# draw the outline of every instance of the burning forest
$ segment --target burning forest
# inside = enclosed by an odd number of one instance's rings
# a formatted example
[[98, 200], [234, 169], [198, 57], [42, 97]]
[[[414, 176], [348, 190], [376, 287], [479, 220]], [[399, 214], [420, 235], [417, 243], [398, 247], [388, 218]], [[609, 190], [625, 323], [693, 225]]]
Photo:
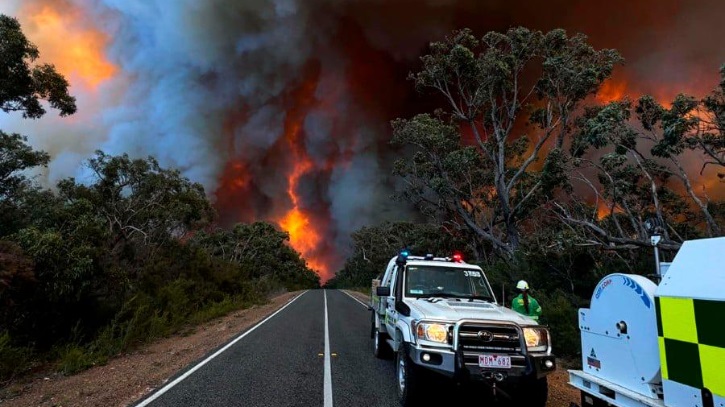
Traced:
[[[699, 2], [697, 7], [677, 1], [611, 1], [604, 5], [572, 1], [532, 2], [441, 0], [387, 2], [312, 0], [169, 2], [159, 1], [69, 0], [25, 0], [2, 2], [0, 13], [17, 16], [27, 30], [28, 37], [45, 51], [42, 56], [68, 78], [78, 99], [79, 114], [71, 118], [28, 123], [13, 115], [0, 119], [3, 129], [33, 134], [32, 145], [50, 153], [51, 160], [42, 177], [49, 186], [70, 175], [81, 181], [90, 174], [80, 163], [98, 149], [108, 153], [155, 157], [164, 165], [179, 168], [185, 176], [204, 185], [219, 214], [221, 227], [256, 220], [269, 220], [290, 234], [290, 243], [326, 281], [340, 268], [351, 247], [350, 234], [366, 225], [415, 216], [408, 205], [388, 199], [397, 188], [392, 166], [399, 153], [390, 146], [392, 119], [410, 116], [435, 105], [431, 98], [416, 92], [406, 75], [421, 68], [419, 59], [432, 39], [439, 39], [460, 27], [471, 27], [478, 35], [519, 25], [541, 30], [559, 29], [586, 34], [594, 47], [618, 49], [626, 61], [598, 91], [595, 100], [601, 103], [648, 94], [667, 105], [682, 91], [703, 98], [718, 82], [717, 68], [725, 61], [725, 44], [712, 39], [725, 37], [720, 19], [725, 11], [725, 3], [715, 0]], [[721, 199], [724, 189], [713, 174], [696, 186]], [[684, 162], [689, 173], [698, 174], [701, 162]], [[606, 215], [606, 204], [598, 210]]]

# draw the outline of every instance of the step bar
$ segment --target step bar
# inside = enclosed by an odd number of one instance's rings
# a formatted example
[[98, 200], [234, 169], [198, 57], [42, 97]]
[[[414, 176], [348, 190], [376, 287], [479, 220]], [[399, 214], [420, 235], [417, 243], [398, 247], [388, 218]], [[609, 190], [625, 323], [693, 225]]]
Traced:
[[[602, 401], [618, 407], [665, 407], [664, 401], [657, 399], [649, 398], [603, 379], [580, 370], [568, 370], [569, 376], [569, 380], [568, 384], [582, 391], [583, 398], [588, 396], [592, 399], [599, 400], [599, 403], [591, 402], [584, 405], [599, 405]], [[572, 403], [569, 407], [583, 407]]]

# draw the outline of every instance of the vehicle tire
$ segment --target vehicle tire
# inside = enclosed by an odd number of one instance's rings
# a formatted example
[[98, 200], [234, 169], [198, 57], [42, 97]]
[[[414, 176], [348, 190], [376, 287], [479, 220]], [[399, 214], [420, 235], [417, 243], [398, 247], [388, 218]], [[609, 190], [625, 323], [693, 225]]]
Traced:
[[396, 386], [399, 403], [402, 407], [408, 407], [421, 405], [419, 402], [421, 394], [422, 374], [422, 369], [418, 366], [409, 358], [408, 353], [409, 345], [405, 342], [397, 352], [396, 363]]
[[548, 399], [548, 382], [546, 377], [543, 378], [527, 380], [520, 388], [518, 392], [517, 402], [516, 405], [524, 405], [528, 407], [545, 407]]
[[372, 328], [373, 334], [373, 348], [374, 356], [379, 359], [389, 359], [391, 355], [392, 351], [390, 347], [386, 341], [387, 335], [380, 332], [375, 326], [374, 319]]
[[371, 315], [371, 327], [370, 338], [373, 339], [376, 332], [375, 320], [376, 316], [376, 312], [372, 310]]

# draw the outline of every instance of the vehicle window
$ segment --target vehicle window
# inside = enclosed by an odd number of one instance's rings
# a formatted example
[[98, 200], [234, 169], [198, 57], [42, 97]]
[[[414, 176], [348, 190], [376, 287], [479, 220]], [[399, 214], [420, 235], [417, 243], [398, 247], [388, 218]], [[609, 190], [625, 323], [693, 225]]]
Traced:
[[406, 296], [416, 297], [449, 296], [464, 298], [478, 298], [488, 300], [492, 300], [493, 297], [483, 275], [479, 270], [429, 266], [409, 266], [407, 269], [405, 285]]

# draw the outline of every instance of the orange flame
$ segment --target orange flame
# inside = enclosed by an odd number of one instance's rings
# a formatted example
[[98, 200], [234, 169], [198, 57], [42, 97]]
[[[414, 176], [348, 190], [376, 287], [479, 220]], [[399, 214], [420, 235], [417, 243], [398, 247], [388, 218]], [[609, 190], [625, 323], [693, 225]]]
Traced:
[[102, 82], [112, 77], [117, 71], [117, 67], [106, 60], [103, 51], [108, 43], [108, 37], [99, 31], [89, 28], [84, 25], [82, 14], [70, 4], [60, 4], [54, 2], [46, 4], [31, 3], [25, 6], [21, 11], [19, 19], [28, 38], [39, 48], [42, 61], [55, 65], [59, 72], [67, 76], [70, 81], [77, 78], [88, 87], [95, 89]]
[[[300, 207], [300, 198], [296, 191], [298, 187], [300, 178], [313, 168], [312, 162], [304, 156], [300, 161], [296, 162], [295, 167], [288, 178], [288, 186], [287, 193], [292, 203], [292, 207], [279, 222], [280, 226], [290, 234], [290, 242], [295, 249], [300, 252], [306, 257], [316, 250], [321, 241], [321, 237], [311, 223], [309, 215], [304, 212]], [[309, 259], [312, 268], [324, 270], [324, 266], [313, 259]]]
[[[603, 201], [599, 201], [597, 205], [597, 220], [602, 220], [607, 217], [611, 214], [610, 208], [607, 203]], [[616, 210], [615, 208], [615, 212], [616, 214]]]
[[619, 100], [623, 98], [625, 94], [627, 88], [627, 84], [625, 81], [621, 81], [610, 79], [603, 83], [599, 91], [597, 92], [596, 97], [597, 101], [601, 103], [607, 103]]
[[309, 156], [303, 144], [302, 123], [309, 108], [315, 103], [314, 95], [317, 85], [317, 80], [307, 80], [298, 90], [294, 98], [294, 104], [287, 112], [287, 117], [285, 125], [285, 140], [293, 160], [293, 168], [287, 178], [288, 182], [287, 193], [292, 206], [277, 223], [290, 234], [290, 243], [307, 261], [309, 266], [319, 274], [323, 283], [330, 278], [328, 266], [320, 256], [319, 250], [322, 242], [322, 236], [311, 216], [301, 205], [301, 201], [298, 191], [301, 177], [315, 169], [315, 165]]

